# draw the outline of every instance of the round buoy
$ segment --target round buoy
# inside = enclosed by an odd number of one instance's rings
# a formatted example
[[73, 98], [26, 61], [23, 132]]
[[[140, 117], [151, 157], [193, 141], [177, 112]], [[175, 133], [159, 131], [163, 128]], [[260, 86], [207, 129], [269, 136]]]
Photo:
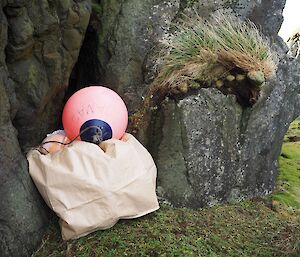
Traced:
[[91, 142], [98, 144], [103, 141], [112, 138], [121, 139], [124, 134], [127, 127], [128, 119], [128, 112], [125, 103], [117, 93], [110, 89], [102, 86], [90, 86], [82, 89], [73, 94], [69, 99], [66, 104], [63, 111], [62, 120], [64, 129], [69, 139], [71, 140], [75, 138], [80, 134], [80, 140]]

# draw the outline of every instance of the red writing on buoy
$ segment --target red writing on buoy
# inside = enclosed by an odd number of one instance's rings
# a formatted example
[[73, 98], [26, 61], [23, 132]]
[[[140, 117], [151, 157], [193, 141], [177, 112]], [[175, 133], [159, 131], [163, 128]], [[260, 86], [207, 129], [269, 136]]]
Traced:
[[112, 130], [112, 138], [120, 139], [124, 135], [128, 122], [128, 112], [125, 103], [117, 93], [110, 89], [100, 86], [89, 86], [78, 91], [70, 97], [65, 106], [63, 112], [62, 120], [64, 129], [69, 139], [75, 138], [80, 132], [80, 128], [82, 124], [91, 119], [98, 119], [104, 121], [109, 124]]

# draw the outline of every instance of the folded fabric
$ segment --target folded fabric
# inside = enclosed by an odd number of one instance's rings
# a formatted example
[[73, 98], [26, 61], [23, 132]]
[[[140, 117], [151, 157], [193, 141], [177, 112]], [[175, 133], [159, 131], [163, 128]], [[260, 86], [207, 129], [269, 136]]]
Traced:
[[59, 216], [62, 236], [64, 240], [77, 238], [99, 229], [106, 229], [111, 227], [120, 219], [129, 219], [139, 217], [159, 209], [156, 193], [156, 179], [157, 171], [153, 159], [146, 149], [130, 134], [125, 134], [122, 140], [111, 139], [101, 143], [100, 147], [94, 144], [81, 141], [76, 141], [56, 152], [45, 155], [36, 150], [31, 150], [27, 156], [30, 174], [35, 184], [49, 207]]

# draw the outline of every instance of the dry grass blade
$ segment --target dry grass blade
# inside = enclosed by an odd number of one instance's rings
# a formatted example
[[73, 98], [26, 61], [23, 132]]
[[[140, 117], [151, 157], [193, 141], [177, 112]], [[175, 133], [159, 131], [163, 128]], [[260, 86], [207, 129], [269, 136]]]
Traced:
[[[192, 17], [186, 17], [177, 27], [177, 32], [171, 37], [166, 46], [165, 54], [161, 56], [160, 62], [161, 66], [159, 73], [153, 84], [152, 93], [156, 91], [166, 92], [182, 83], [189, 81], [197, 81], [209, 85], [225, 76], [231, 69], [238, 68], [243, 70], [245, 74], [250, 71], [262, 71], [266, 79], [272, 77], [275, 73], [278, 61], [276, 54], [273, 53], [268, 43], [262, 36], [253, 23], [249, 21], [245, 22], [233, 15], [226, 15], [220, 12], [216, 12], [209, 20], [203, 20], [197, 13]], [[221, 65], [224, 69], [215, 69]]]
[[[233, 15], [226, 15], [220, 12], [216, 12], [209, 20], [204, 20], [196, 13], [191, 17], [185, 17], [180, 23], [176, 25], [176, 32], [168, 36], [161, 42], [165, 45], [157, 60], [157, 66], [159, 71], [157, 76], [145, 94], [142, 110], [133, 116], [134, 130], [138, 130], [137, 127], [142, 127], [141, 123], [145, 121], [147, 116], [147, 112], [154, 106], [164, 99], [166, 95], [178, 94], [185, 94], [190, 88], [209, 87], [215, 87], [225, 94], [235, 94], [239, 103], [243, 106], [252, 106], [257, 100], [260, 94], [260, 86], [267, 79], [272, 77], [275, 73], [278, 61], [277, 55], [273, 53], [268, 43], [260, 33], [253, 23], [249, 21], [243, 21]], [[244, 85], [237, 87], [231, 88], [236, 77], [241, 77], [244, 79], [239, 81]], [[229, 83], [228, 81], [228, 76], [234, 77]]]
[[222, 57], [226, 59], [231, 55], [232, 64], [244, 70], [245, 72], [253, 70], [263, 71], [266, 79], [270, 78], [275, 75], [275, 72], [277, 68], [278, 61], [277, 56], [271, 49], [267, 40], [265, 40], [258, 30], [256, 26], [250, 21], [243, 22], [234, 16], [226, 16], [219, 12], [213, 17], [212, 22], [213, 26], [210, 28], [213, 30], [219, 45], [220, 60], [222, 61]]

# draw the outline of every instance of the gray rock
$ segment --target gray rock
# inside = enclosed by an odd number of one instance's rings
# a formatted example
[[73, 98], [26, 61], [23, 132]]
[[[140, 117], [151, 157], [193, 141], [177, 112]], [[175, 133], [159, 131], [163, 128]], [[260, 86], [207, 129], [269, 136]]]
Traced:
[[[165, 35], [169, 29], [172, 21], [177, 14], [180, 5], [179, 0], [173, 1], [145, 0], [146, 1], [132, 0], [123, 2], [114, 0], [115, 1], [94, 1], [94, 14], [91, 23], [96, 31], [97, 45], [97, 51], [95, 56], [97, 56], [98, 69], [95, 76], [99, 78], [102, 83], [107, 85], [115, 90], [122, 95], [128, 106], [130, 112], [136, 111], [141, 102], [141, 97], [147, 85], [145, 84], [144, 77], [149, 75], [145, 72], [147, 59], [152, 54], [152, 50]], [[83, 66], [81, 70], [87, 70]], [[87, 78], [84, 82], [90, 82]], [[83, 59], [82, 63], [87, 63]]]
[[1, 232], [0, 239], [0, 251], [1, 257], [21, 257], [30, 256], [32, 252], [39, 244], [47, 226], [49, 217], [49, 211], [40, 197], [28, 175], [28, 168], [26, 160], [19, 149], [15, 131], [12, 125], [8, 123], [6, 126], [2, 125], [0, 129], [1, 136], [0, 151], [0, 160], [1, 164], [0, 171], [1, 178], [0, 183], [1, 205], [0, 214], [0, 228]]
[[217, 1], [211, 0], [206, 0], [204, 1], [193, 1], [192, 9], [196, 9], [201, 16], [206, 17], [216, 10], [221, 9], [228, 10], [228, 12], [234, 11], [237, 14], [243, 19], [249, 19], [255, 23], [268, 37], [272, 37], [276, 36], [280, 28], [283, 21], [282, 11], [285, 5], [285, 0], [273, 0], [275, 1], [261, 0], [252, 1], [246, 0], [221, 0]]
[[[36, 190], [28, 174], [27, 162], [24, 156], [21, 152], [17, 138], [17, 133], [15, 129], [11, 124], [10, 105], [6, 92], [6, 88], [4, 85], [8, 80], [8, 72], [0, 65], [1, 74], [0, 81], [0, 164], [0, 194], [1, 198], [0, 219], [0, 228], [1, 232], [0, 239], [0, 257], [18, 257], [29, 256], [40, 241], [48, 222], [49, 213], [45, 205]], [[9, 86], [13, 86], [11, 82]]]
[[262, 95], [257, 103], [251, 108], [244, 109], [238, 104], [233, 96], [225, 96], [215, 88], [200, 89], [196, 95], [191, 95], [179, 100], [165, 100], [155, 116], [150, 147], [158, 168], [158, 191], [161, 197], [176, 206], [202, 207], [230, 201], [267, 195], [273, 191], [278, 170], [278, 157], [280, 153], [283, 139], [289, 125], [300, 113], [299, 105], [300, 95], [299, 82], [300, 84], [299, 66], [285, 57], [280, 62], [276, 79], [265, 84], [262, 89]]
[[16, 111], [16, 115], [14, 119], [14, 124], [19, 132], [18, 136], [23, 150], [28, 146], [36, 145], [44, 136], [48, 132], [55, 129], [60, 122], [60, 114], [62, 109], [65, 92], [68, 86], [70, 74], [78, 58], [79, 52], [89, 20], [91, 9], [89, 0], [83, 1], [60, 1], [50, 2], [46, 0], [39, 1], [12, 1], [5, 9], [8, 25], [7, 63], [8, 71], [15, 84], [15, 94], [22, 107]]
[[[230, 12], [234, 11], [244, 19], [249, 18], [261, 28], [268, 37], [276, 37], [281, 25], [283, 19], [282, 12], [285, 2], [284, 0], [268, 1], [228, 0], [182, 1], [178, 0], [174, 1], [161, 1], [151, 0], [143, 1], [131, 0], [123, 2], [117, 1], [100, 1], [93, 0], [93, 12], [88, 33], [90, 40], [86, 42], [87, 48], [82, 54], [78, 64], [78, 68], [74, 74], [78, 89], [86, 84], [99, 82], [107, 85], [115, 90], [122, 95], [131, 113], [137, 110], [141, 104], [141, 97], [153, 80], [156, 75], [156, 61], [158, 52], [160, 47], [159, 45], [173, 28], [171, 23], [177, 20], [183, 12], [186, 14], [196, 9], [201, 16], [207, 17], [213, 12], [219, 9], [224, 9]], [[90, 47], [97, 48], [94, 52]]]
[[[71, 71], [77, 59], [90, 14], [90, 1], [48, 1], [10, 0], [0, 2], [0, 139], [0, 198], [1, 202], [0, 215], [0, 257], [26, 257], [31, 255], [41, 241], [49, 220], [50, 212], [34, 186], [28, 172], [28, 165], [20, 146], [24, 149], [39, 142], [51, 128], [59, 124], [64, 95]], [[58, 4], [62, 4], [67, 9], [63, 11]]]
[[283, 21], [282, 11], [285, 5], [286, 0], [275, 0], [271, 1], [265, 0], [251, 1], [243, 0], [238, 2], [246, 3], [241, 5], [241, 9], [246, 5], [250, 5], [254, 6], [249, 11], [246, 17], [253, 21], [259, 28], [261, 28], [265, 35], [271, 38], [276, 37]]
[[[188, 96], [177, 103], [171, 100], [164, 103], [154, 118], [153, 138], [147, 141], [146, 125], [138, 137], [144, 142], [148, 142], [158, 164], [159, 184], [158, 191], [176, 205], [185, 206], [201, 206], [240, 198], [266, 194], [272, 191], [277, 172], [277, 160], [283, 135], [299, 107], [294, 95], [290, 95], [293, 99], [287, 100], [290, 94], [297, 83], [296, 66], [292, 65], [289, 71], [290, 77], [281, 74], [288, 60], [283, 57], [277, 79], [264, 85], [264, 95], [254, 108], [243, 110], [231, 96], [226, 97], [217, 91], [209, 89], [201, 89], [198, 96]], [[141, 103], [141, 97], [156, 75], [156, 47], [173, 29], [171, 23], [180, 17], [181, 13], [188, 14], [196, 8], [201, 16], [207, 17], [213, 12], [220, 9], [230, 12], [234, 11], [244, 19], [250, 18], [271, 41], [277, 40], [277, 44], [273, 44], [274, 48], [284, 56], [283, 42], [279, 41], [277, 35], [283, 19], [282, 12], [285, 0], [267, 1], [229, 0], [183, 1], [139, 1], [132, 0], [124, 2], [116, 1], [105, 2], [93, 1], [93, 14], [90, 28], [97, 48], [97, 57], [91, 63], [94, 68], [90, 82], [100, 80], [120, 93], [126, 101], [130, 112], [136, 111]], [[273, 105], [284, 104], [281, 98], [285, 93], [288, 107], [294, 109], [285, 114], [284, 128], [276, 117], [283, 115], [278, 109], [273, 118], [262, 120], [276, 109]], [[90, 74], [84, 66], [89, 61], [82, 57], [82, 65], [78, 71], [79, 86], [90, 81], [83, 73]], [[261, 146], [261, 138], [267, 131], [273, 131], [277, 125], [276, 133], [269, 136]], [[275, 102], [271, 104], [265, 96], [272, 96]], [[276, 90], [281, 102], [273, 95]], [[263, 164], [260, 158], [270, 158]], [[284, 90], [282, 84], [291, 84]], [[262, 129], [254, 133], [257, 129], [255, 125]], [[257, 159], [257, 163], [251, 159]], [[193, 109], [194, 104], [197, 108]]]

